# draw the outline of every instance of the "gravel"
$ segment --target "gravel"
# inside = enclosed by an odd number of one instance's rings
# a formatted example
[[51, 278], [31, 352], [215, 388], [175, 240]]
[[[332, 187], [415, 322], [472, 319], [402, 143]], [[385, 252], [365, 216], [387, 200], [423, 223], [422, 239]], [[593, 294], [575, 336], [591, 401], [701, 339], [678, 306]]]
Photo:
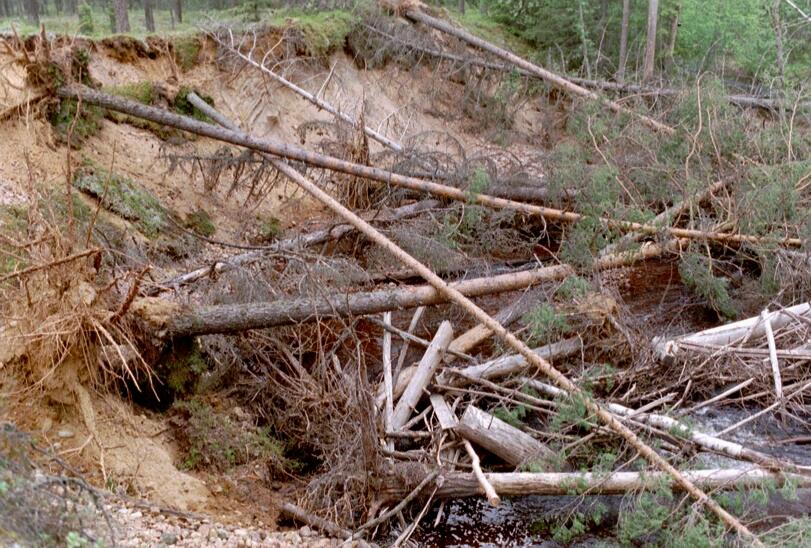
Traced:
[[116, 525], [116, 544], [123, 547], [166, 547], [170, 546], [185, 547], [267, 547], [305, 546], [316, 548], [331, 548], [341, 546], [366, 546], [364, 542], [344, 544], [343, 540], [326, 538], [310, 528], [306, 526], [294, 531], [270, 532], [260, 528], [242, 525], [225, 525], [209, 519], [192, 520], [124, 505], [108, 507], [108, 512]]

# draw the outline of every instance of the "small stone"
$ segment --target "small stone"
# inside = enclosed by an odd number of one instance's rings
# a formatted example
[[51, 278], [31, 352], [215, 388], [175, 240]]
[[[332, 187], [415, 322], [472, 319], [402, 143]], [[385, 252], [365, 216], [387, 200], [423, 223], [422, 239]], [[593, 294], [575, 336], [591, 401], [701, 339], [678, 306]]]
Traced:
[[169, 532], [162, 534], [160, 541], [161, 543], [167, 545], [173, 545], [177, 543], [178, 539], [176, 534]]
[[226, 530], [222, 529], [218, 529], [217, 532], [217, 536], [218, 534], [219, 538], [224, 540], [229, 538], [229, 534]]
[[75, 434], [71, 429], [67, 428], [62, 428], [57, 432], [57, 436], [60, 438], [65, 439], [71, 438], [75, 436]]

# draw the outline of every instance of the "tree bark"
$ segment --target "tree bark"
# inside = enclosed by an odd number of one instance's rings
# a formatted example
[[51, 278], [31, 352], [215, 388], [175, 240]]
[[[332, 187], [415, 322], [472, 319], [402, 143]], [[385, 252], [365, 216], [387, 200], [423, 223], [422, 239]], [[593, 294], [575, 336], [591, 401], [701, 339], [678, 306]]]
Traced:
[[[277, 300], [269, 302], [177, 308], [166, 317], [165, 301], [155, 298], [146, 298], [137, 302], [145, 320], [152, 324], [158, 335], [167, 338], [219, 333], [234, 333], [252, 329], [266, 328], [331, 318], [373, 314], [447, 302], [447, 297], [429, 285], [423, 285], [310, 299]], [[467, 280], [449, 284], [467, 297], [479, 296], [522, 289], [542, 282], [562, 279], [576, 272], [570, 265], [556, 265], [528, 271]], [[665, 247], [650, 245], [637, 252], [605, 257], [594, 264], [595, 271], [631, 264], [639, 260], [660, 256], [667, 250], [678, 249], [678, 245]]]
[[656, 42], [658, 14], [658, 0], [649, 0], [648, 7], [647, 32], [646, 37], [646, 45], [642, 77], [645, 81], [649, 80], [653, 77], [655, 60]]
[[177, 23], [183, 23], [183, 11], [182, 0], [173, 0], [173, 8], [174, 6], [173, 12]]
[[392, 431], [396, 432], [402, 428], [406, 423], [412, 414], [416, 405], [423, 396], [423, 392], [433, 378], [436, 371], [453, 336], [453, 329], [450, 322], [444, 321], [439, 327], [431, 343], [419, 363], [408, 385], [394, 408], [391, 424]]
[[114, 0], [115, 28], [115, 33], [123, 33], [130, 32], [130, 25], [128, 15], [128, 0]]
[[[592, 495], [622, 494], [647, 489], [657, 489], [665, 485], [677, 491], [681, 487], [663, 472], [649, 471], [645, 472], [617, 472], [605, 474], [586, 473], [489, 473], [484, 476], [500, 496], [544, 495], [549, 496], [571, 495], [573, 486]], [[766, 483], [779, 487], [790, 481], [799, 488], [811, 487], [811, 477], [797, 474], [785, 474], [756, 467], [735, 469], [711, 469], [682, 472], [686, 478], [700, 488], [713, 491], [737, 489], [760, 486]], [[433, 495], [439, 498], [446, 499], [481, 496], [482, 488], [473, 474], [458, 472], [443, 473], [443, 482]], [[397, 500], [412, 490], [412, 483], [423, 479], [418, 475], [411, 474], [393, 474], [381, 490], [381, 494], [385, 499]], [[402, 478], [409, 477], [409, 484], [403, 484]]]
[[156, 28], [154, 18], [154, 12], [155, 0], [143, 0], [145, 19], [145, 25], [147, 32], [155, 32]]
[[469, 404], [455, 429], [456, 433], [502, 459], [509, 464], [516, 467], [522, 465], [545, 459], [551, 456], [551, 450], [543, 444], [528, 434], [498, 418]]

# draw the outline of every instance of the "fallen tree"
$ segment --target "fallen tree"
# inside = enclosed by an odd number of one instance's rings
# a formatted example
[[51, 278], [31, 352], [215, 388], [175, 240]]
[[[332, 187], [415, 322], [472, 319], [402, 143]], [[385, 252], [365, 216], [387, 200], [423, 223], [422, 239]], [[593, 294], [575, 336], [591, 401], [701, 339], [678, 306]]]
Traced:
[[[665, 485], [677, 490], [681, 487], [663, 472], [618, 472], [601, 474], [589, 473], [519, 473], [485, 473], [485, 478], [500, 496], [545, 495], [563, 496], [575, 493], [600, 494], [621, 494], [643, 490], [660, 488]], [[811, 487], [811, 476], [778, 473], [757, 467], [733, 469], [707, 469], [681, 472], [687, 479], [701, 489], [714, 491], [757, 487], [767, 482], [782, 486], [788, 481], [799, 487]], [[442, 474], [442, 481], [437, 488], [435, 497], [447, 499], [480, 496], [485, 492], [473, 474], [458, 472]], [[401, 475], [386, 482], [382, 492], [394, 500], [409, 492], [412, 486], [403, 484]], [[419, 476], [414, 478], [413, 470], [408, 477], [419, 482]]]
[[[92, 104], [221, 141], [248, 148], [279, 157], [300, 161], [313, 166], [373, 180], [411, 190], [429, 193], [436, 196], [498, 209], [505, 209], [560, 222], [573, 223], [589, 218], [582, 214], [504, 199], [482, 194], [472, 194], [460, 189], [411, 177], [402, 176], [388, 171], [313, 152], [288, 144], [257, 138], [240, 131], [216, 126], [187, 117], [101, 92], [79, 85], [62, 86], [56, 91], [60, 97], [76, 99]], [[597, 219], [607, 227], [627, 232], [637, 232], [650, 235], [668, 234], [672, 237], [714, 241], [728, 244], [761, 243], [765, 239], [757, 236], [712, 232], [682, 228], [664, 227], [601, 217]], [[803, 239], [787, 237], [780, 239], [769, 239], [770, 244], [792, 247], [802, 247]], [[289, 169], [291, 178], [301, 175], [284, 162], [274, 161], [274, 166], [285, 174]]]
[[[430, 285], [421, 285], [317, 298], [304, 298], [251, 303], [192, 307], [173, 307], [167, 317], [167, 306], [150, 307], [151, 298], [136, 301], [136, 309], [143, 312], [145, 320], [156, 326], [156, 331], [161, 337], [168, 338], [218, 333], [232, 333], [253, 329], [275, 327], [303, 322], [342, 317], [365, 315], [445, 303], [451, 299]], [[464, 295], [472, 297], [518, 290], [544, 282], [563, 279], [576, 273], [570, 265], [556, 265], [525, 271], [460, 281], [449, 285]], [[638, 261], [657, 257], [680, 248], [677, 241], [666, 246], [648, 245], [637, 251], [604, 257], [595, 262], [595, 270], [603, 270], [628, 265]]]
[[[350, 224], [339, 224], [332, 227], [296, 236], [275, 242], [269, 245], [264, 249], [237, 254], [224, 259], [215, 261], [211, 265], [198, 268], [189, 272], [158, 282], [153, 290], [148, 293], [154, 295], [167, 290], [176, 289], [206, 277], [216, 275], [251, 263], [278, 252], [288, 251], [321, 244], [326, 242], [340, 239], [355, 230]], [[439, 202], [435, 200], [424, 200], [392, 210], [384, 211], [368, 218], [369, 221], [384, 222], [390, 222], [409, 218], [439, 206]], [[196, 105], [195, 99], [200, 99], [193, 92], [188, 95], [189, 101]]]
[[462, 29], [453, 26], [446, 22], [430, 16], [407, 3], [402, 3], [402, 15], [412, 21], [424, 24], [432, 28], [456, 37], [475, 47], [488, 52], [527, 72], [540, 78], [568, 93], [602, 103], [614, 112], [628, 114], [638, 117], [641, 121], [654, 130], [669, 134], [676, 133], [673, 128], [648, 116], [630, 110], [615, 101], [605, 98], [594, 92], [578, 85], [569, 80], [530, 62], [508, 51], [498, 47]]
[[[351, 224], [371, 241], [380, 246], [407, 267], [412, 268], [440, 293], [463, 309], [495, 334], [505, 343], [519, 353], [533, 366], [549, 378], [560, 388], [581, 399], [586, 409], [600, 419], [609, 429], [623, 438], [643, 458], [664, 472], [693, 498], [714, 514], [727, 526], [735, 530], [741, 539], [758, 546], [763, 545], [747, 527], [699, 488], [686, 476], [639, 438], [634, 432], [607, 409], [593, 399], [551, 364], [533, 352], [531, 348], [464, 295], [439, 277], [429, 268], [406, 252], [370, 224], [359, 217], [297, 171], [280, 160], [267, 156], [275, 167], [314, 198]], [[237, 139], [252, 144], [264, 153], [274, 153], [274, 149], [284, 151], [291, 147], [265, 142], [235, 131], [229, 131], [221, 140]], [[62, 87], [59, 92], [62, 96], [84, 98], [85, 94], [74, 95], [74, 88]], [[203, 131], [215, 130], [211, 136], [220, 134], [215, 127], [208, 124], [201, 124], [197, 128]], [[92, 92], [90, 96], [100, 103], [109, 102], [105, 95]], [[177, 116], [177, 120], [189, 127], [194, 127], [196, 122], [185, 117]], [[161, 111], [126, 101], [133, 107], [154, 113]], [[429, 482], [436, 471], [423, 480]], [[226, 121], [231, 128], [236, 126]], [[121, 104], [114, 100], [111, 104]]]

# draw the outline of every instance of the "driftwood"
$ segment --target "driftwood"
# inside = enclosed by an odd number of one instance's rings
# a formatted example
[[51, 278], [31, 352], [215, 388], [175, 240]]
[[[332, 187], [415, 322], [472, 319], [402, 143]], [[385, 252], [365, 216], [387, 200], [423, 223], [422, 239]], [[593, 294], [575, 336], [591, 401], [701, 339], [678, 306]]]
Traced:
[[408, 385], [395, 406], [391, 422], [391, 431], [397, 431], [403, 427], [413, 412], [414, 408], [421, 398], [425, 389], [431, 381], [453, 336], [453, 330], [450, 322], [444, 321], [439, 327], [431, 344], [426, 351], [414, 372]]
[[492, 415], [470, 404], [466, 409], [456, 428], [455, 432], [464, 438], [482, 447], [513, 466], [519, 466], [551, 456], [551, 450], [539, 441], [515, 427]]
[[302, 523], [306, 524], [327, 534], [339, 538], [348, 538], [353, 534], [349, 530], [342, 528], [335, 524], [329, 521], [314, 515], [291, 503], [283, 502], [278, 506], [281, 513]]
[[[266, 249], [251, 251], [234, 255], [211, 264], [171, 278], [158, 282], [157, 286], [149, 294], [155, 295], [165, 290], [175, 289], [197, 281], [201, 279], [219, 274], [260, 260], [274, 253], [294, 250], [317, 245], [330, 241], [337, 240], [354, 231], [353, 226], [346, 224], [339, 224], [329, 228], [323, 229], [281, 240], [268, 245]], [[367, 220], [377, 222], [391, 222], [410, 218], [440, 206], [440, 202], [433, 200], [423, 200], [415, 203], [410, 204], [391, 210], [383, 211], [373, 216], [368, 217]], [[188, 94], [189, 101], [193, 102], [194, 92]]]
[[[167, 318], [165, 306], [157, 307], [159, 312], [156, 318], [144, 317], [149, 322], [154, 324], [157, 335], [167, 338], [218, 333], [232, 333], [253, 329], [274, 327], [321, 319], [373, 314], [449, 302], [449, 297], [430, 285], [422, 285], [326, 297], [284, 300], [268, 302], [177, 308]], [[479, 296], [521, 289], [544, 282], [562, 279], [576, 272], [569, 265], [557, 265], [526, 271], [461, 281], [449, 284], [465, 296]], [[631, 264], [642, 259], [658, 257], [668, 250], [678, 248], [678, 243], [667, 246], [648, 245], [637, 251], [602, 258], [595, 263], [595, 270], [601, 270]], [[149, 306], [143, 306], [143, 310], [149, 310]]]
[[668, 134], [674, 134], [674, 129], [650, 117], [636, 113], [624, 107], [615, 101], [605, 98], [562, 77], [475, 36], [465, 30], [455, 27], [444, 21], [431, 17], [418, 9], [405, 6], [404, 16], [413, 21], [422, 23], [430, 27], [458, 38], [473, 46], [490, 53], [527, 72], [536, 76], [568, 93], [603, 103], [613, 111], [637, 116], [641, 121], [653, 129]]
[[[444, 371], [440, 376], [440, 383], [449, 383], [455, 386], [462, 386], [480, 379], [489, 380], [524, 373], [529, 366], [527, 360], [521, 354], [513, 354], [500, 357], [484, 363], [459, 369], [451, 369]], [[579, 338], [575, 337], [533, 349], [533, 352], [543, 359], [550, 361], [582, 351], [582, 342]]]
[[[761, 315], [703, 331], [669, 340], [654, 340], [655, 347], [661, 359], [673, 359], [686, 352], [693, 351], [704, 351], [709, 350], [713, 352], [721, 351], [733, 344], [745, 338], [762, 337], [766, 335], [766, 326]], [[811, 317], [811, 303], [803, 303], [785, 309], [771, 312], [767, 315], [772, 329], [779, 329], [792, 322], [796, 316]]]
[[[702, 433], [679, 421], [670, 417], [662, 415], [642, 412], [614, 403], [609, 403], [605, 406], [618, 416], [631, 418], [690, 441], [703, 448], [739, 460], [745, 460], [775, 470], [790, 470], [799, 471], [798, 467], [767, 455], [747, 448], [737, 443], [731, 442]], [[565, 397], [567, 393], [555, 387], [534, 379], [522, 379], [527, 385], [551, 397]]]
[[[680, 490], [681, 486], [661, 471], [643, 472], [617, 472], [604, 474], [582, 473], [491, 473], [485, 474], [486, 479], [501, 496], [541, 495], [554, 496], [571, 495], [573, 490], [593, 495], [604, 494], [621, 494], [648, 489], [656, 489], [668, 484], [673, 490]], [[788, 481], [800, 488], [811, 487], [811, 476], [779, 473], [756, 467], [733, 469], [710, 469], [681, 472], [685, 478], [702, 489], [715, 491], [756, 487], [768, 483], [780, 487]], [[435, 493], [436, 497], [446, 499], [479, 496], [483, 493], [478, 481], [472, 474], [459, 472], [444, 473], [442, 483]], [[401, 479], [396, 476], [382, 488], [387, 498], [396, 499], [408, 491], [408, 485], [404, 486]]]
[[[582, 398], [588, 411], [597, 416], [609, 429], [622, 437], [645, 459], [667, 474], [696, 500], [717, 516], [723, 523], [732, 528], [746, 541], [758, 546], [763, 546], [749, 529], [712, 499], [665, 459], [644, 442], [631, 430], [609, 411], [591, 399], [575, 384], [545, 360], [533, 353], [532, 349], [490, 316], [463, 294], [449, 285], [427, 267], [406, 252], [367, 222], [359, 217], [297, 171], [281, 161], [272, 159], [273, 165], [310, 195], [344, 219], [370, 240], [383, 248], [406, 266], [414, 269], [437, 290], [489, 328], [505, 343], [526, 358], [529, 363], [553, 381], [558, 387]], [[238, 141], [251, 144], [264, 153], [285, 152], [294, 147], [258, 140], [241, 132], [224, 130], [227, 134], [222, 134], [219, 128], [184, 117], [172, 115], [172, 119], [179, 124], [197, 129], [199, 133], [230, 142]], [[157, 114], [157, 118], [162, 119], [168, 113], [130, 101], [120, 101], [114, 97], [83, 88], [69, 88], [63, 87], [58, 90], [59, 96], [84, 99], [90, 104], [123, 106], [132, 112], [140, 112], [148, 116]], [[309, 158], [311, 153], [300, 151]]]
[[[284, 158], [300, 161], [314, 166], [437, 196], [498, 209], [504, 209], [561, 222], [574, 223], [587, 218], [582, 214], [479, 194], [471, 196], [469, 192], [453, 187], [397, 174], [384, 170], [309, 151], [296, 146], [254, 137], [243, 132], [219, 127], [184, 116], [91, 89], [81, 85], [62, 86], [56, 91], [60, 97], [79, 99], [85, 102], [186, 131]], [[629, 232], [637, 232], [650, 235], [668, 234], [672, 237], [716, 241], [730, 244], [761, 243], [765, 239], [757, 236], [714, 232], [682, 228], [664, 227], [606, 218], [596, 218], [608, 228]], [[304, 177], [291, 167], [278, 159], [272, 159], [273, 166], [293, 180]], [[802, 247], [803, 241], [799, 238], [786, 237], [782, 239], [770, 240], [770, 243], [790, 247]]]

